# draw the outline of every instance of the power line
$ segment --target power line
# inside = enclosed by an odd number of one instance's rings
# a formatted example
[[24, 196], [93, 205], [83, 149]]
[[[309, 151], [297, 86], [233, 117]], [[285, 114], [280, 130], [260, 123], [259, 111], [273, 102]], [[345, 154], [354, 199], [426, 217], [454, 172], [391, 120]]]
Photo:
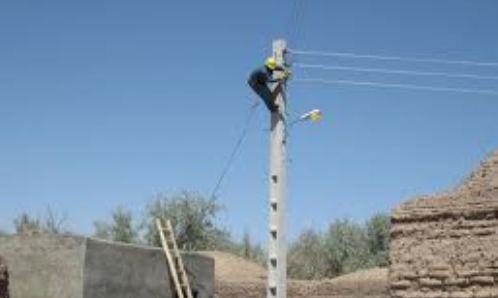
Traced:
[[332, 70], [341, 70], [360, 72], [369, 72], [391, 74], [411, 75], [424, 76], [437, 76], [451, 78], [479, 79], [482, 80], [498, 80], [498, 76], [474, 75], [476, 74], [460, 73], [434, 72], [430, 72], [410, 70], [396, 69], [374, 68], [355, 67], [343, 66], [330, 66], [326, 65], [312, 64], [294, 63], [293, 66], [301, 68], [311, 69]]
[[300, 12], [300, 8], [301, 0], [294, 0], [287, 24], [285, 26], [287, 29], [285, 34], [290, 42], [294, 43], [294, 39], [297, 32], [297, 25], [299, 18]]
[[297, 46], [302, 32], [301, 28], [304, 21], [304, 18], [308, 0], [295, 0], [295, 7], [296, 13], [293, 26], [293, 32], [290, 38], [290, 42]]
[[217, 180], [216, 184], [211, 193], [210, 198], [214, 198], [219, 190], [224, 179], [228, 171], [240, 150], [240, 148], [247, 134], [252, 119], [257, 107], [259, 106], [259, 102], [254, 103], [249, 109], [248, 115], [247, 115], [244, 126], [227, 161]]
[[430, 63], [453, 64], [461, 65], [478, 66], [498, 67], [498, 62], [484, 62], [464, 60], [448, 60], [444, 59], [422, 58], [415, 58], [392, 56], [388, 56], [365, 54], [359, 54], [344, 52], [335, 52], [313, 51], [290, 50], [291, 53], [297, 55], [317, 56], [332, 57], [357, 58], [366, 59], [381, 60], [402, 61], [413, 62]]
[[295, 79], [294, 81], [298, 82], [311, 83], [333, 84], [335, 85], [339, 84], [346, 85], [365, 86], [369, 87], [392, 88], [402, 89], [421, 90], [441, 92], [450, 92], [472, 94], [493, 95], [498, 96], [498, 90], [472, 89], [462, 88], [440, 87], [428, 86], [412, 84], [385, 83], [377, 82], [360, 81], [348, 80], [334, 80], [315, 78], [306, 78], [304, 79]]

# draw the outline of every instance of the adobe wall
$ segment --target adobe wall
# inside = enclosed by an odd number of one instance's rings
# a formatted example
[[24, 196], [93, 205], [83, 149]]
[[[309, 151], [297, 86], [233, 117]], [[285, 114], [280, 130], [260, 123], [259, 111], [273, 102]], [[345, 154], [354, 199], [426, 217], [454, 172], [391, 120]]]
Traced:
[[393, 211], [392, 218], [390, 253], [391, 266], [389, 275], [391, 298], [445, 298], [457, 298], [498, 297], [498, 152], [495, 152], [456, 189], [448, 193], [420, 198], [402, 204]]
[[[38, 235], [27, 236], [15, 236], [0, 237], [0, 255], [3, 255], [9, 264], [12, 297], [23, 298], [132, 298], [140, 297], [144, 298], [169, 297], [173, 298], [171, 281], [162, 249], [116, 243], [89, 238], [70, 236]], [[211, 258], [195, 254], [182, 254], [193, 290], [197, 292], [197, 298], [211, 298], [214, 294], [214, 262]]]

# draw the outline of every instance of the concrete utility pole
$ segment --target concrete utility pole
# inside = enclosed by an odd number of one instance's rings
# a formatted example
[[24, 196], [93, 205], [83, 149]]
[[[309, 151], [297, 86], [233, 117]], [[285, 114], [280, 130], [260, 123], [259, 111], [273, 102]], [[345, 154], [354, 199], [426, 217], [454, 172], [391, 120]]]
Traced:
[[[270, 234], [268, 264], [268, 277], [267, 298], [287, 298], [287, 259], [286, 226], [286, 83], [282, 82], [276, 97], [276, 103], [280, 110], [271, 114], [270, 160]], [[273, 56], [276, 60], [279, 66], [286, 65], [286, 57], [287, 45], [285, 40], [275, 40], [273, 43]]]

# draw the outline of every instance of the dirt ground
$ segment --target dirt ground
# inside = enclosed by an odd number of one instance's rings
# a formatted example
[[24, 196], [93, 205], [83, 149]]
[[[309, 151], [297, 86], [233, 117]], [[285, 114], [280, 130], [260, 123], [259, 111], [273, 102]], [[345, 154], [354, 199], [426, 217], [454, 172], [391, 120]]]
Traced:
[[[288, 286], [288, 296], [294, 298], [388, 298], [387, 268], [375, 268], [368, 270], [362, 271], [346, 275], [333, 279], [328, 279], [316, 281], [290, 280]], [[239, 257], [228, 253], [220, 252], [204, 252], [215, 259], [215, 270], [216, 298], [259, 298], [266, 297], [265, 286], [266, 288], [266, 272], [263, 267]]]

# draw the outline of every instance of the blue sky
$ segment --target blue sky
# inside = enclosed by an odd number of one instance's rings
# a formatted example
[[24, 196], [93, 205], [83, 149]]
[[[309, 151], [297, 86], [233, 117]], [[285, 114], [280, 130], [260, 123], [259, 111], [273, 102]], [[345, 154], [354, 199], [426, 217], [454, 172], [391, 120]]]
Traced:
[[[92, 233], [94, 220], [107, 218], [114, 207], [120, 203], [140, 216], [147, 201], [160, 191], [172, 193], [186, 188], [209, 195], [241, 130], [249, 107], [255, 100], [245, 82], [249, 71], [261, 63], [270, 50], [272, 39], [285, 36], [293, 49], [334, 51], [410, 57], [484, 61], [498, 61], [498, 2], [454, 0], [436, 1], [349, 1], [310, 0], [301, 5], [302, 15], [292, 23], [294, 1], [41, 1], [27, 0], [0, 2], [0, 228], [12, 230], [12, 219], [22, 211], [42, 215], [49, 204], [55, 211], [67, 213], [73, 232]], [[488, 153], [498, 146], [498, 96], [310, 84], [295, 81], [289, 84], [289, 104], [296, 113], [320, 107], [326, 118], [318, 124], [303, 123], [292, 128], [290, 142], [289, 183], [289, 230], [294, 237], [303, 228], [312, 226], [322, 229], [334, 218], [348, 217], [360, 222], [376, 212], [385, 212], [412, 196], [437, 191], [456, 184]], [[258, 240], [265, 242], [267, 214], [268, 113], [260, 106], [239, 155], [222, 186], [219, 200], [227, 207], [219, 220], [238, 236], [246, 229]], [[299, 70], [295, 69], [295, 78], [310, 77], [390, 82], [479, 89], [498, 89], [497, 81], [483, 81]], [[294, 61], [320, 64], [498, 75], [498, 67], [480, 67], [296, 56]]]

